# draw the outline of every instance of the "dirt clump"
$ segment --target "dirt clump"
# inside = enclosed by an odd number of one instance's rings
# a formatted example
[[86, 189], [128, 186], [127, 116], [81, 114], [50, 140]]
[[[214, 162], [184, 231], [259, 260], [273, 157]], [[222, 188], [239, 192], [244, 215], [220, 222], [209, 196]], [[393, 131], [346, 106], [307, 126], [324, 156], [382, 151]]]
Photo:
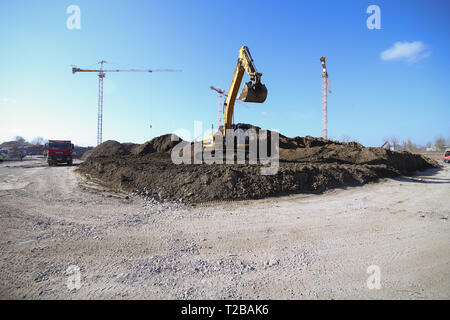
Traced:
[[132, 149], [132, 154], [141, 156], [153, 153], [158, 152], [162, 153], [166, 152], [170, 152], [175, 145], [182, 141], [178, 136], [171, 134], [166, 134], [155, 138], [143, 144], [134, 146]]
[[423, 156], [406, 152], [397, 152], [379, 148], [367, 148], [356, 142], [344, 143], [310, 136], [289, 138], [280, 134], [279, 147], [280, 162], [278, 172], [273, 175], [261, 175], [262, 164], [173, 164], [170, 153], [174, 146], [182, 140], [174, 141], [169, 133], [153, 139], [141, 145], [124, 144], [114, 141], [107, 141], [95, 148], [78, 169], [82, 173], [97, 179], [111, 187], [129, 192], [141, 193], [159, 200], [181, 201], [187, 203], [196, 203], [212, 201], [254, 199], [272, 196], [306, 192], [321, 192], [334, 187], [359, 185], [386, 177], [392, 177], [411, 174], [415, 172], [438, 166], [436, 162]]
[[81, 160], [85, 161], [91, 154], [92, 154], [93, 150], [94, 149], [89, 150], [85, 152], [84, 153], [81, 157]]
[[88, 156], [88, 158], [110, 158], [116, 156], [124, 155], [128, 155], [130, 152], [129, 153], [129, 148], [127, 148], [127, 144], [122, 144], [116, 141], [112, 140], [109, 140], [104, 142], [92, 150]]

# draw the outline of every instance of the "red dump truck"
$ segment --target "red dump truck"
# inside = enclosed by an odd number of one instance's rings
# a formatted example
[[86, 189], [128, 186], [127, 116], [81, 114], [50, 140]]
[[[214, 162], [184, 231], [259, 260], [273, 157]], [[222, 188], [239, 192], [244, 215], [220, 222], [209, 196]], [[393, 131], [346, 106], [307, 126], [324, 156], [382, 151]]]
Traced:
[[49, 140], [45, 146], [46, 150], [47, 159], [49, 166], [58, 164], [59, 163], [66, 163], [71, 166], [73, 162], [72, 154], [74, 147], [70, 140]]
[[446, 149], [443, 155], [443, 161], [447, 163], [450, 163], [450, 149]]

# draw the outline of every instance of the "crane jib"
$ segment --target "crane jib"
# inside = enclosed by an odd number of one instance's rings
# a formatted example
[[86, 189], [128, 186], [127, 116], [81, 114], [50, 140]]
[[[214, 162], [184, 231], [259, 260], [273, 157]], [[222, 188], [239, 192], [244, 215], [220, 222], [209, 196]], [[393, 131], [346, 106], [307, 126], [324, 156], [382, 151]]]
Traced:
[[123, 70], [119, 69], [108, 69], [104, 70], [94, 69], [82, 69], [73, 67], [72, 69], [72, 73], [81, 72], [103, 72], [101, 73], [108, 72], [157, 72], [182, 72], [182, 70], [174, 69], [142, 69], [144, 70], [138, 69], [127, 69]]

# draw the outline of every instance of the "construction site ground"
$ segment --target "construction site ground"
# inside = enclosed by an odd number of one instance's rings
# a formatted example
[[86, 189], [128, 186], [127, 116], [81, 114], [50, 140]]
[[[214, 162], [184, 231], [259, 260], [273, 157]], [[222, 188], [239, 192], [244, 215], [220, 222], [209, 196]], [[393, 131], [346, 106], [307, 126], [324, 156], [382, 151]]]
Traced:
[[[253, 200], [218, 202], [206, 204], [186, 205], [178, 201], [161, 203], [110, 190], [87, 179], [71, 166], [49, 167], [43, 158], [26, 158], [22, 161], [0, 163], [0, 269], [0, 299], [27, 299], [273, 299], [450, 299], [449, 208], [450, 167], [444, 164], [442, 169], [432, 168], [409, 177], [401, 176], [359, 186], [335, 188], [319, 194], [300, 194]], [[81, 288], [69, 290], [67, 283], [71, 276], [65, 271], [72, 265], [80, 267]], [[368, 266], [379, 266], [381, 289], [368, 289]]]

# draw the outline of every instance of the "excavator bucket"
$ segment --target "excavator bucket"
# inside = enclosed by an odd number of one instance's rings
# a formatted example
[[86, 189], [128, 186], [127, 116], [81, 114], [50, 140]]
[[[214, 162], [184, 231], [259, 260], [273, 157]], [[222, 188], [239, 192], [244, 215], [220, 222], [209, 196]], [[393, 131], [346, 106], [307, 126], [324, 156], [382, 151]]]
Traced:
[[240, 94], [239, 99], [240, 100], [244, 102], [247, 102], [262, 103], [266, 100], [267, 94], [267, 89], [265, 85], [260, 83], [258, 84], [253, 84], [250, 80], [249, 82], [245, 83]]

